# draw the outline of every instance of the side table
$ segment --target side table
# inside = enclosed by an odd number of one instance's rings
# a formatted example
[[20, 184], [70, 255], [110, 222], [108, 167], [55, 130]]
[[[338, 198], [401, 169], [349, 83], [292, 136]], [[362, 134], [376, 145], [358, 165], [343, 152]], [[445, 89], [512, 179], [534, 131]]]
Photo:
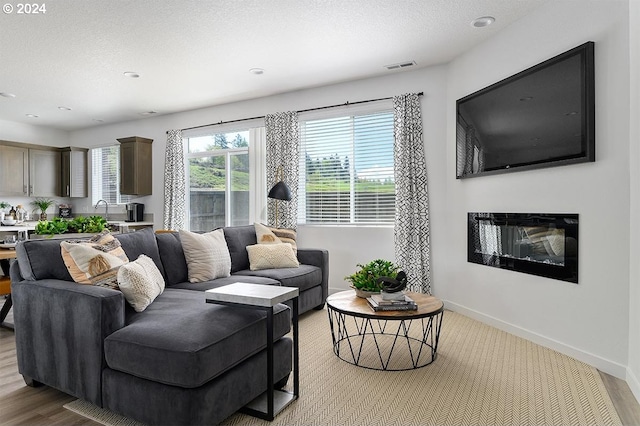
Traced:
[[[243, 411], [250, 415], [266, 420], [273, 421], [274, 417], [299, 396], [299, 360], [298, 337], [298, 303], [299, 289], [295, 287], [289, 287], [243, 283], [236, 283], [205, 291], [207, 303], [214, 303], [243, 308], [258, 309], [266, 311], [267, 315], [266, 327], [267, 335], [267, 391], [244, 407]], [[292, 299], [293, 351], [293, 393], [274, 389], [273, 352], [273, 309], [278, 303], [282, 303]]]

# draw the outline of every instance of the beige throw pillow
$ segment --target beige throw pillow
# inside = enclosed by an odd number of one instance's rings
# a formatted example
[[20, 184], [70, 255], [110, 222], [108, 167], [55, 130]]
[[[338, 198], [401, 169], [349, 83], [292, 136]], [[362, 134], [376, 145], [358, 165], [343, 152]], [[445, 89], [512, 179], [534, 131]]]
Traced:
[[257, 243], [262, 244], [278, 244], [283, 242], [272, 232], [270, 228], [262, 224], [258, 223], [254, 223], [254, 226], [256, 234]]
[[119, 287], [128, 303], [138, 312], [144, 311], [165, 289], [165, 283], [162, 275], [153, 260], [142, 253], [135, 261], [126, 264], [119, 268], [117, 276]]
[[231, 268], [231, 259], [222, 228], [208, 233], [199, 234], [184, 230], [179, 230], [179, 233], [188, 269], [188, 275], [189, 281], [193, 283], [206, 281], [222, 277], [229, 277]]
[[60, 244], [63, 260], [73, 280], [78, 283], [102, 286], [117, 289], [117, 272], [119, 267], [128, 262], [128, 259], [118, 240], [106, 230], [88, 240], [78, 240], [62, 241]]
[[246, 247], [248, 253], [250, 265], [250, 270], [256, 270], [278, 268], [287, 268], [298, 267], [299, 263], [291, 245], [287, 243], [280, 243], [276, 244], [261, 244], [251, 245]]

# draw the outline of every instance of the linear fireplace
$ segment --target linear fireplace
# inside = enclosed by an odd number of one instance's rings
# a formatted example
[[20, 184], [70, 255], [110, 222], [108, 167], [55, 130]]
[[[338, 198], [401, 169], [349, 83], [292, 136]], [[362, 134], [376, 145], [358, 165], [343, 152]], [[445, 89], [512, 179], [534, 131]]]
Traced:
[[578, 214], [496, 213], [468, 213], [468, 261], [475, 263], [577, 283], [578, 279]]

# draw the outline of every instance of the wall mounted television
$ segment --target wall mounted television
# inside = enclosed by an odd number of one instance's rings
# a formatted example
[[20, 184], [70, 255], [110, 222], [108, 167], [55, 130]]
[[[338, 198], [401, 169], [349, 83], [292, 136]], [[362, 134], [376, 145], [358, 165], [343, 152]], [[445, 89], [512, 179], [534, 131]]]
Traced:
[[594, 42], [588, 42], [476, 92], [457, 100], [457, 125], [456, 138], [457, 178], [462, 178], [595, 161]]

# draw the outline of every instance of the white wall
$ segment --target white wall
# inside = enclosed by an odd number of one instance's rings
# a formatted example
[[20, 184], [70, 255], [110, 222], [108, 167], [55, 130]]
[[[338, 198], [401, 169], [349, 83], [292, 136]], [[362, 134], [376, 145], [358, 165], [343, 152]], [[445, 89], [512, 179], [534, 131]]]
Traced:
[[[259, 116], [272, 112], [303, 109], [390, 96], [410, 92], [424, 92], [422, 99], [425, 144], [427, 151], [428, 178], [434, 184], [431, 189], [432, 206], [431, 216], [434, 223], [442, 219], [446, 211], [445, 203], [436, 199], [445, 197], [443, 185], [445, 166], [442, 160], [445, 156], [445, 113], [446, 67], [440, 66], [427, 69], [396, 73], [383, 77], [311, 89], [170, 115], [153, 117], [119, 124], [107, 125], [71, 132], [70, 141], [73, 146], [92, 147], [114, 144], [115, 139], [134, 135], [153, 139], [153, 195], [135, 200], [145, 203], [145, 212], [153, 213], [156, 227], [162, 227], [164, 155], [166, 140], [165, 132], [169, 129], [203, 125], [215, 122]], [[394, 259], [393, 228], [377, 227], [362, 228], [358, 227], [341, 228], [304, 226], [299, 228], [299, 246], [327, 248], [330, 252], [330, 286], [332, 291], [349, 288], [343, 278], [356, 270], [354, 265], [378, 258]], [[74, 209], [80, 212], [94, 210], [88, 199], [83, 203], [74, 199]], [[432, 241], [437, 241], [444, 230], [442, 226], [432, 232]]]
[[[628, 6], [626, 1], [573, 1], [557, 0], [546, 4], [489, 40], [453, 61], [450, 68], [447, 108], [447, 207], [450, 211], [446, 223], [451, 237], [434, 247], [448, 254], [435, 267], [435, 279], [439, 295], [449, 302], [448, 306], [574, 356], [618, 377], [625, 377], [628, 353], [629, 325], [629, 140], [629, 67]], [[596, 107], [596, 162], [583, 164], [460, 180], [455, 180], [455, 100], [589, 40], [595, 41]], [[563, 212], [579, 214], [579, 285], [474, 264], [466, 262], [466, 213], [473, 212]]]
[[69, 133], [66, 131], [54, 129], [42, 126], [32, 125], [8, 121], [4, 120], [0, 120], [0, 140], [4, 140], [17, 142], [60, 147], [69, 146]]
[[640, 261], [640, 226], [637, 220], [640, 216], [640, 167], [637, 166], [640, 162], [640, 120], [636, 119], [640, 116], [640, 2], [633, 0], [630, 4], [630, 32], [629, 36], [630, 44], [630, 103], [629, 116], [636, 118], [630, 121], [629, 155], [630, 169], [630, 199], [631, 203], [630, 216], [630, 237], [631, 242], [630, 251], [630, 281], [629, 350], [627, 376], [627, 381], [637, 399], [640, 400]]

